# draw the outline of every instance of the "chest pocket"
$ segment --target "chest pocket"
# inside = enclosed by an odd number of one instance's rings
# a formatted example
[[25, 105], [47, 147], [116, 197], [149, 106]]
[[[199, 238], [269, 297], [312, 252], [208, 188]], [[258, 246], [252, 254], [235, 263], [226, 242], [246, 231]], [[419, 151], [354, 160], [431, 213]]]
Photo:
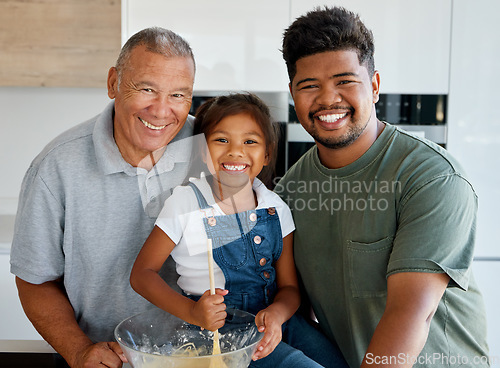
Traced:
[[[214, 256], [217, 261], [227, 267], [232, 269], [237, 270], [249, 264], [250, 260], [253, 258], [251, 253], [251, 249], [246, 245], [244, 240], [245, 239], [241, 238], [230, 243], [218, 248], [214, 250]], [[218, 267], [222, 266], [220, 263]]]
[[364, 243], [352, 241], [348, 241], [347, 249], [348, 271], [352, 296], [356, 298], [371, 297], [384, 297], [387, 293], [387, 283], [386, 276], [389, 259], [393, 244], [393, 237], [387, 237], [376, 242], [370, 243]]

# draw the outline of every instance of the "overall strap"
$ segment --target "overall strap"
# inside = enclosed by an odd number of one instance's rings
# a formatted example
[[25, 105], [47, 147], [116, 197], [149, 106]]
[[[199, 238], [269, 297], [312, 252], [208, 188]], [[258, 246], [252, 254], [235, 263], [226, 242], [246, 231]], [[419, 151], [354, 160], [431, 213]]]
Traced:
[[197, 199], [199, 205], [201, 209], [207, 209], [212, 207], [207, 203], [207, 202], [205, 198], [199, 189], [194, 183], [190, 182], [189, 181], [188, 185], [191, 186], [194, 192]]
[[[197, 199], [199, 205], [202, 210], [205, 209], [212, 209], [212, 206], [210, 206], [203, 195], [199, 189], [194, 183], [190, 182], [188, 184], [193, 190]], [[245, 235], [241, 222], [240, 217], [237, 213], [233, 215], [237, 218], [236, 219], [240, 233], [242, 237]], [[207, 236], [209, 236], [207, 231]]]

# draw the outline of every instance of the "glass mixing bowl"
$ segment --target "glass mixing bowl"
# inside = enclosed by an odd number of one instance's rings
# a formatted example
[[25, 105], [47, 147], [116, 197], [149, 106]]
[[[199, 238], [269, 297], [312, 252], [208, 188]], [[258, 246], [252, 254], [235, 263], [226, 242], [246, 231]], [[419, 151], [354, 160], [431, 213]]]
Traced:
[[160, 309], [155, 309], [130, 317], [119, 323], [114, 332], [115, 336], [130, 364], [135, 368], [177, 368], [181, 367], [192, 368], [198, 367], [223, 368], [237, 368], [248, 367], [257, 345], [264, 335], [257, 330], [254, 315], [240, 310], [228, 309], [225, 325], [219, 330], [221, 354], [212, 356], [213, 342], [213, 332], [201, 328], [187, 323], [180, 319]]

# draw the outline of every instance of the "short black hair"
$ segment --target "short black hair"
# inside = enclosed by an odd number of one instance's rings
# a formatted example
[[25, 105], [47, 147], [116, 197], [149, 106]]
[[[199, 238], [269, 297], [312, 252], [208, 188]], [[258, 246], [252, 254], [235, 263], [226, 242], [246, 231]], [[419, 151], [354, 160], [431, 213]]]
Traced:
[[296, 61], [304, 57], [327, 51], [352, 50], [357, 53], [360, 65], [365, 65], [371, 77], [375, 71], [374, 60], [374, 45], [373, 34], [361, 21], [358, 14], [349, 11], [342, 7], [329, 7], [317, 8], [298, 18], [285, 30], [282, 45], [282, 52], [288, 71], [290, 83], [296, 75]]

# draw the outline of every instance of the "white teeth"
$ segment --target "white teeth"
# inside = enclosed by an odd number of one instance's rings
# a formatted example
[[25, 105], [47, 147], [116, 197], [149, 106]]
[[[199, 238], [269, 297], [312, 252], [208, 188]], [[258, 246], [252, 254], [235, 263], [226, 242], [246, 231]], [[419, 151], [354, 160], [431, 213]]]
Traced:
[[147, 127], [154, 130], [160, 130], [166, 127], [166, 125], [160, 126], [156, 126], [151, 124], [139, 117], [139, 120]]
[[324, 122], [332, 123], [346, 116], [348, 114], [346, 113], [342, 114], [336, 114], [324, 115], [320, 115], [319, 114], [318, 119]]
[[240, 171], [245, 169], [246, 167], [246, 165], [228, 165], [224, 164], [223, 166], [226, 170], [235, 171]]

